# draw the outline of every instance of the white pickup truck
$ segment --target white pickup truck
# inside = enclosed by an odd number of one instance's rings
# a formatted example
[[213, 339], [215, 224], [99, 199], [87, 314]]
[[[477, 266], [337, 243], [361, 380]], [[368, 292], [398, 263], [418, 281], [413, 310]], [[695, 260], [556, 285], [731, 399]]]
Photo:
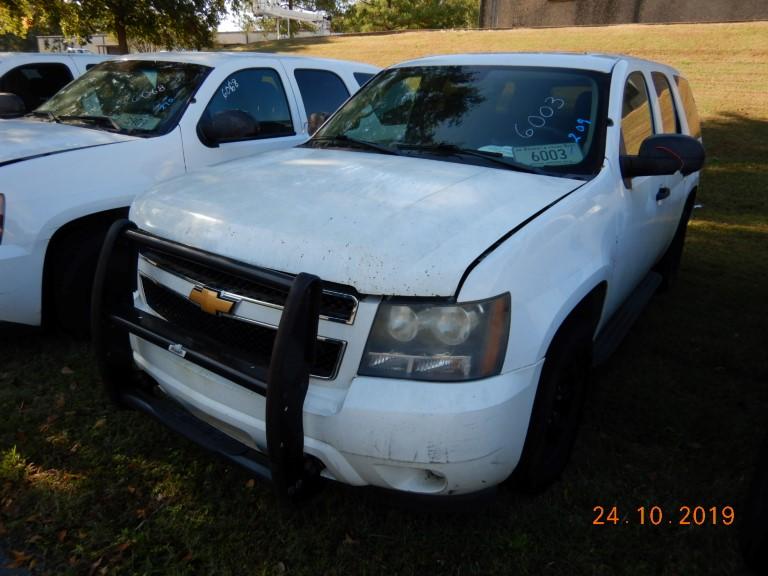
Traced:
[[228, 163], [164, 184], [136, 199], [126, 221], [115, 224], [106, 241], [94, 287], [94, 331], [100, 367], [110, 395], [120, 403], [147, 411], [178, 431], [273, 480], [281, 495], [300, 497], [320, 475], [353, 485], [370, 485], [423, 494], [446, 495], [474, 492], [496, 485], [512, 475], [525, 490], [541, 490], [559, 476], [570, 458], [591, 367], [608, 357], [656, 289], [670, 284], [677, 270], [704, 159], [695, 105], [686, 79], [669, 66], [622, 56], [551, 54], [442, 55], [403, 63], [378, 74], [301, 147]]
[[[87, 322], [93, 271], [103, 236], [113, 221], [125, 215], [134, 195], [158, 183], [211, 164], [302, 143], [311, 135], [309, 121], [329, 115], [379, 69], [361, 63], [266, 54], [166, 53], [125, 57], [98, 65], [23, 119], [0, 121], [0, 321], [38, 325], [45, 315], [78, 332]], [[248, 190], [260, 188], [259, 182], [252, 182]]]
[[[110, 56], [87, 54], [52, 53], [13, 53], [5, 52], [0, 54], [0, 118], [12, 117], [33, 110], [42, 104], [67, 84]], [[11, 93], [19, 100], [8, 97]]]

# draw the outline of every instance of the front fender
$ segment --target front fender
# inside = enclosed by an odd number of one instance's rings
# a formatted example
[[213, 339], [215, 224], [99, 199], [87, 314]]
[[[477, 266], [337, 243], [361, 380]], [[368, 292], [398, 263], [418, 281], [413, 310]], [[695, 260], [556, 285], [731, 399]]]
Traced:
[[5, 228], [0, 249], [0, 320], [36, 325], [40, 323], [42, 299], [43, 265], [50, 240], [61, 227], [79, 218], [105, 211], [129, 206], [136, 195], [159, 181], [169, 179], [184, 173], [184, 161], [179, 131], [157, 138], [139, 139], [47, 156], [16, 163], [0, 168], [5, 198]]
[[602, 282], [610, 282], [613, 252], [616, 246], [618, 199], [611, 184], [611, 170], [606, 166], [596, 178], [559, 201], [511, 236], [483, 259], [469, 274], [459, 293], [459, 301], [470, 301], [505, 292], [511, 293], [511, 316], [509, 341], [503, 371], [509, 371], [534, 364], [544, 357], [552, 339], [565, 318], [588, 293]]

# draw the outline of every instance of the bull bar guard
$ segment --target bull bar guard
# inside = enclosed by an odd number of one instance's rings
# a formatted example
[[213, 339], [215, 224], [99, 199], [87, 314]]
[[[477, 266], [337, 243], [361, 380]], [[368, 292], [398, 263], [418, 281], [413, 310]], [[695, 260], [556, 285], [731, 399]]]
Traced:
[[[91, 335], [99, 372], [108, 395], [119, 404], [144, 411], [193, 441], [244, 467], [257, 476], [270, 480], [281, 499], [300, 500], [314, 493], [320, 484], [320, 463], [304, 454], [303, 407], [308, 388], [310, 368], [314, 360], [323, 283], [316, 275], [304, 273], [294, 276], [252, 266], [158, 237], [140, 230], [129, 219], [114, 222], [106, 236], [98, 262], [93, 286], [91, 316]], [[269, 364], [266, 370], [197, 349], [194, 337], [161, 318], [134, 308], [133, 293], [137, 287], [139, 246], [288, 291], [275, 339]], [[176, 353], [181, 349], [185, 359], [266, 397], [267, 455], [252, 449], [212, 427], [169, 399], [160, 397], [149, 390], [133, 360], [129, 333]]]

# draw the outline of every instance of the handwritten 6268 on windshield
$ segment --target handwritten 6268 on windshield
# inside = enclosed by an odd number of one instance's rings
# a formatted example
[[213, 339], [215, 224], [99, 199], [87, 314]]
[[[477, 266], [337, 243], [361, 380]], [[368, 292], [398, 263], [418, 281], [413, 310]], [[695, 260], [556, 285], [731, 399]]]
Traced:
[[140, 100], [144, 99], [144, 100], [152, 98], [166, 91], [166, 87], [162, 84], [158, 84], [156, 87], [145, 90], [133, 96], [132, 102], [137, 102]]

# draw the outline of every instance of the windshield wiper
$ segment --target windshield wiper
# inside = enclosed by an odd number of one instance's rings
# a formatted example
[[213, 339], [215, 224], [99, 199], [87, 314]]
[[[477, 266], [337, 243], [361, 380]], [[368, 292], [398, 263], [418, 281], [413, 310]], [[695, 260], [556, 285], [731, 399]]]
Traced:
[[27, 116], [43, 117], [47, 118], [53, 122], [60, 123], [60, 119], [57, 115], [50, 111], [44, 111], [37, 110], [30, 112]]
[[98, 115], [65, 115], [58, 117], [60, 121], [72, 120], [92, 123], [107, 127], [118, 131], [122, 130], [121, 126], [114, 121], [111, 117]]
[[535, 167], [517, 162], [509, 158], [498, 152], [480, 150], [469, 148], [463, 148], [457, 145], [448, 143], [418, 144], [401, 143], [396, 145], [400, 149], [422, 151], [440, 154], [479, 157], [504, 166], [510, 169], [523, 172], [535, 174], [547, 174], [546, 172]]
[[308, 143], [309, 144], [313, 142], [335, 142], [343, 144], [349, 144], [371, 150], [377, 151], [381, 153], [393, 155], [400, 155], [400, 153], [395, 149], [388, 146], [354, 138], [344, 134], [340, 134], [329, 137], [320, 137], [311, 139]]

